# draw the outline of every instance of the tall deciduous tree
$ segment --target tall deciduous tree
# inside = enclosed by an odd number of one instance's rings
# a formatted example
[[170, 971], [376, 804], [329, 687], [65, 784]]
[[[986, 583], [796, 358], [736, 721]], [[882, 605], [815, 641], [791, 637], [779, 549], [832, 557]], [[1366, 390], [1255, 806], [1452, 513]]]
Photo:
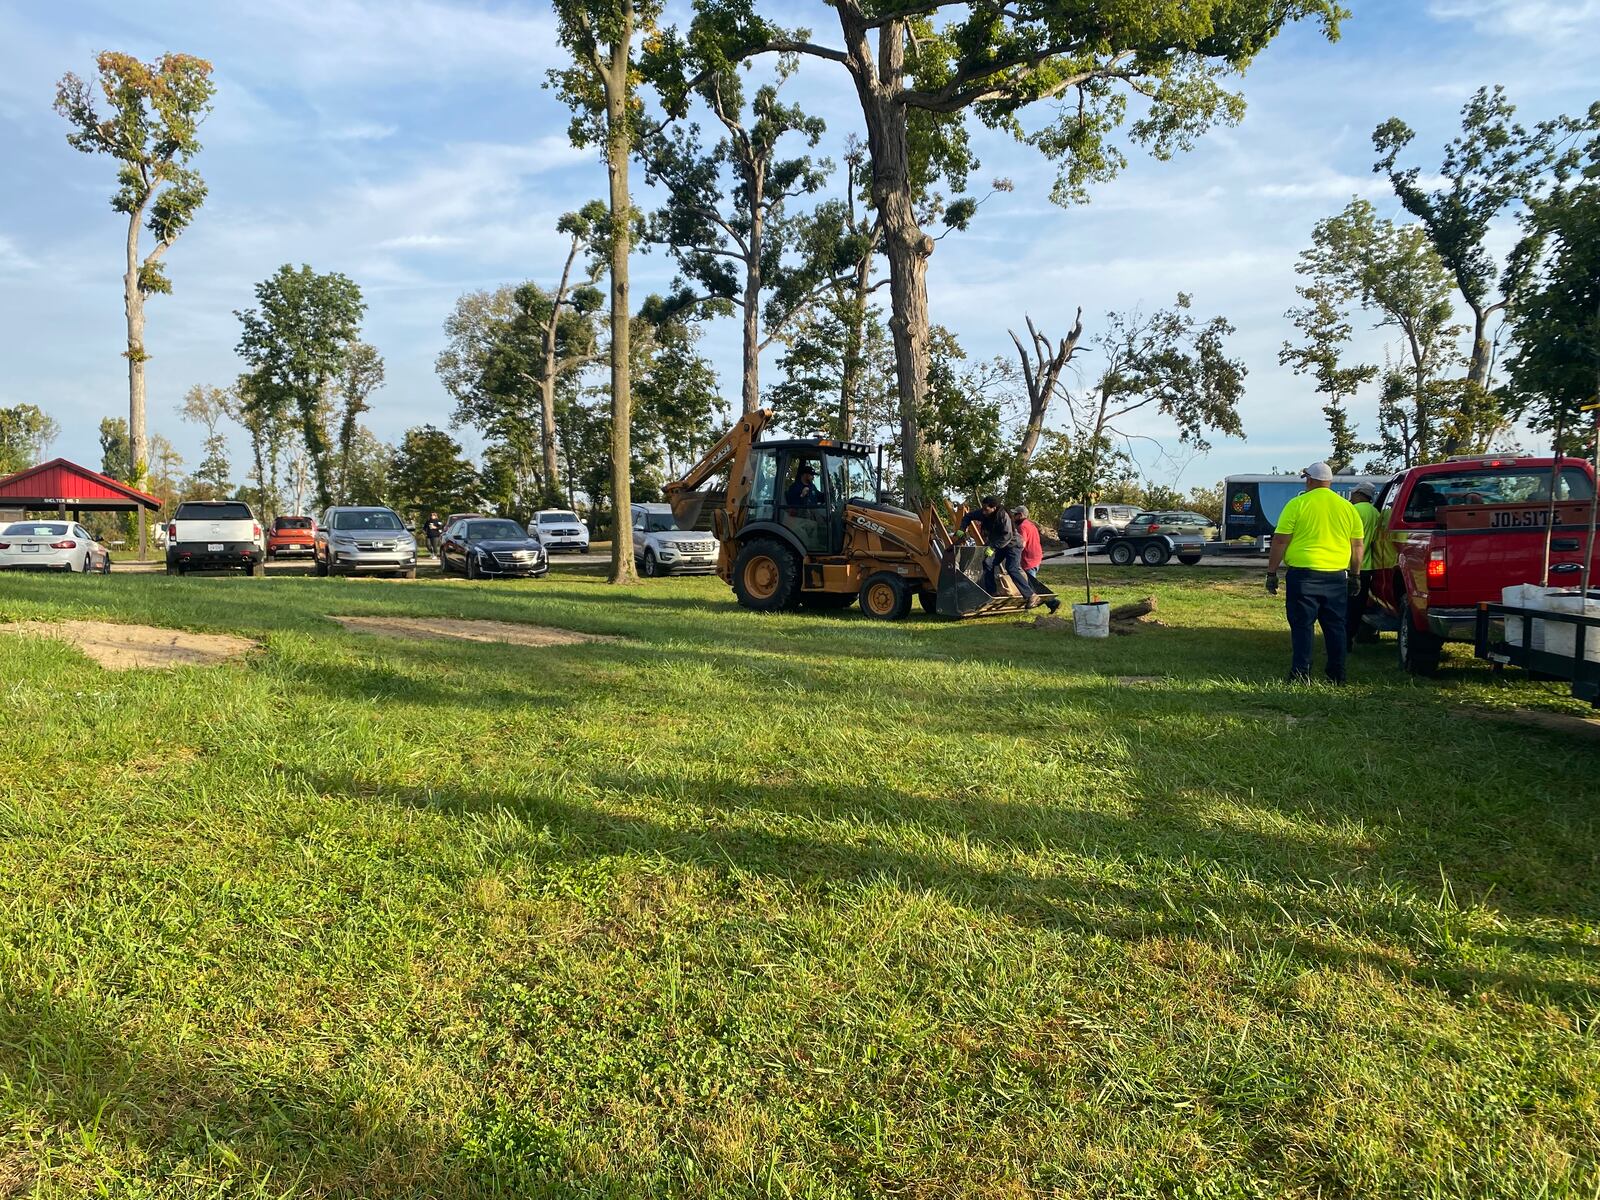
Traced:
[[[1331, 39], [1345, 13], [1336, 0], [1166, 0], [1135, 4], [1064, 4], [1056, 0], [1015, 0], [1001, 5], [958, 0], [831, 0], [842, 34], [838, 46], [814, 42], [807, 31], [786, 32], [754, 11], [753, 0], [700, 0], [690, 48], [713, 71], [761, 52], [800, 54], [843, 66], [860, 100], [870, 150], [873, 204], [881, 218], [888, 261], [902, 424], [902, 459], [910, 493], [915, 494], [922, 439], [917, 425], [928, 387], [929, 335], [926, 272], [935, 241], [925, 232], [915, 207], [915, 144], [935, 126], [959, 129], [960, 116], [971, 108], [985, 124], [1011, 133], [1062, 164], [1055, 195], [1062, 202], [1082, 200], [1087, 184], [1113, 176], [1125, 162], [1111, 138], [1124, 119], [1129, 91], [1145, 96], [1149, 107], [1129, 128], [1133, 138], [1162, 158], [1188, 146], [1211, 124], [1239, 119], [1243, 98], [1223, 86], [1224, 77], [1245, 67], [1290, 22], [1316, 18]], [[1043, 128], [1024, 125], [1023, 114], [1032, 104], [1064, 99]], [[962, 153], [954, 139], [946, 137], [946, 155]]]
[[475, 507], [480, 497], [481, 487], [477, 470], [464, 454], [460, 445], [446, 433], [430, 425], [409, 429], [394, 452], [389, 484], [395, 507], [414, 516], [431, 511], [444, 513]]
[[[210, 110], [214, 88], [211, 63], [193, 56], [171, 52], [148, 64], [128, 54], [108, 51], [98, 55], [96, 80], [107, 108], [102, 116], [91, 83], [70, 72], [59, 81], [54, 107], [73, 127], [68, 143], [84, 153], [109, 155], [118, 162], [118, 188], [111, 200], [112, 209], [128, 217], [123, 280], [129, 373], [130, 482], [142, 488], [147, 467], [145, 380], [145, 301], [150, 295], [171, 293], [163, 258], [193, 219], [206, 194], [205, 182], [189, 164], [200, 148], [197, 129]], [[147, 227], [156, 241], [147, 254], [141, 248], [141, 230]], [[141, 558], [146, 550], [146, 527], [142, 512], [138, 521]]]
[[365, 307], [358, 285], [341, 273], [317, 274], [304, 264], [297, 270], [285, 263], [273, 276], [254, 287], [259, 307], [235, 313], [243, 327], [236, 351], [252, 366], [257, 385], [271, 390], [297, 411], [319, 505], [332, 504], [332, 480], [327, 391], [343, 367], [348, 346], [356, 341]]
[[37, 464], [46, 449], [60, 434], [60, 424], [32, 403], [0, 408], [0, 475], [16, 472]]
[[204, 456], [190, 477], [186, 490], [187, 494], [206, 499], [223, 499], [232, 494], [231, 478], [232, 468], [228, 453], [227, 437], [222, 431], [223, 421], [237, 418], [238, 400], [234, 391], [201, 384], [190, 386], [176, 412], [181, 416], [206, 430], [203, 442]]
[[362, 414], [370, 410], [371, 394], [384, 383], [385, 371], [384, 360], [376, 348], [366, 342], [354, 341], [347, 345], [337, 374], [336, 387], [339, 404], [339, 423], [337, 443], [337, 503], [352, 504], [351, 496], [356, 445]]
[[1410, 392], [1403, 413], [1392, 381], [1384, 386], [1389, 415], [1404, 418], [1407, 431], [1404, 466], [1437, 457], [1450, 439], [1474, 436], [1462, 430], [1476, 414], [1462, 408], [1460, 390], [1439, 387], [1448, 368], [1456, 361], [1455, 339], [1461, 329], [1452, 323], [1452, 279], [1422, 228], [1379, 218], [1371, 202], [1357, 198], [1342, 213], [1319, 222], [1313, 230], [1312, 246], [1301, 254], [1296, 270], [1310, 281], [1307, 288], [1336, 308], [1353, 302], [1378, 316], [1378, 325], [1399, 331]]
[[636, 377], [637, 422], [640, 428], [659, 442], [669, 480], [677, 477], [679, 470], [695, 462], [716, 440], [725, 425], [726, 410], [715, 369], [696, 347], [702, 330], [680, 316], [652, 326], [648, 350]]
[[1075, 354], [1083, 331], [1081, 306], [1077, 311], [1074, 325], [1067, 336], [1054, 342], [1038, 330], [1030, 316], [1025, 318], [1029, 338], [1026, 344], [1015, 331], [1009, 331], [1016, 349], [1028, 403], [1028, 411], [1016, 456], [1009, 478], [1014, 491], [1026, 476], [1041, 435], [1049, 408], [1060, 393], [1062, 373]]
[[[780, 157], [778, 144], [792, 133], [814, 148], [824, 130], [824, 122], [780, 101], [778, 83], [758, 87], [746, 114], [738, 72], [712, 73], [697, 90], [725, 133], [709, 151], [701, 145], [698, 126], [657, 131], [644, 142], [647, 179], [668, 191], [668, 204], [650, 220], [649, 239], [668, 246], [695, 297], [735, 304], [742, 321], [742, 407], [747, 414], [760, 404], [759, 358], [823, 283], [784, 260], [800, 239], [803, 224], [785, 212], [790, 202], [821, 189], [829, 167], [806, 156]], [[772, 299], [763, 315], [763, 296], [768, 292]], [[728, 187], [724, 169], [732, 176]]]
[[656, 37], [662, 0], [554, 0], [559, 39], [574, 61], [571, 67], [550, 72], [550, 80], [575, 113], [569, 131], [574, 146], [602, 146], [609, 182], [608, 217], [603, 230], [609, 268], [612, 480], [612, 582], [632, 582], [635, 578], [630, 512], [631, 380], [629, 262], [635, 219], [629, 184], [629, 162], [641, 136], [638, 49], [642, 41]]
[[1352, 330], [1330, 288], [1324, 284], [1313, 284], [1296, 289], [1306, 302], [1286, 313], [1302, 336], [1299, 345], [1285, 340], [1279, 354], [1279, 364], [1291, 366], [1296, 374], [1314, 377], [1317, 392], [1327, 397], [1323, 410], [1329, 426], [1331, 445], [1327, 463], [1337, 471], [1350, 465], [1358, 454], [1374, 447], [1361, 442], [1350, 420], [1347, 406], [1359, 387], [1372, 381], [1379, 373], [1377, 365], [1358, 363], [1344, 365], [1340, 355], [1351, 339]]

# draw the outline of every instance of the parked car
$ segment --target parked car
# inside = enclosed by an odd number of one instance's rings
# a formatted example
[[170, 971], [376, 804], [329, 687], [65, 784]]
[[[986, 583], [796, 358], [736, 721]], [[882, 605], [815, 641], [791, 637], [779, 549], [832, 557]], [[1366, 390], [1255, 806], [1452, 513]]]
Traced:
[[470, 578], [509, 576], [536, 577], [545, 575], [549, 568], [547, 553], [541, 543], [513, 520], [497, 518], [465, 518], [450, 525], [443, 533], [440, 550], [440, 568], [447, 573], [458, 571]]
[[536, 534], [547, 550], [565, 549], [580, 553], [586, 552], [590, 544], [590, 535], [574, 511], [569, 510], [549, 509], [536, 512], [531, 532]]
[[398, 575], [411, 579], [416, 577], [417, 543], [400, 516], [389, 508], [376, 506], [337, 506], [326, 509], [317, 523], [315, 534], [314, 567], [317, 575], [333, 575], [380, 572]]
[[[1396, 629], [1400, 664], [1409, 673], [1428, 675], [1438, 670], [1444, 643], [1474, 640], [1477, 604], [1501, 601], [1504, 589], [1544, 579], [1548, 536], [1551, 586], [1576, 588], [1583, 576], [1589, 512], [1595, 486], [1592, 466], [1580, 459], [1563, 458], [1555, 480], [1556, 463], [1552, 458], [1467, 456], [1411, 468], [1393, 477], [1379, 490], [1375, 503], [1381, 515], [1373, 547], [1372, 602], [1365, 619], [1374, 629]], [[1600, 572], [1599, 544], [1589, 550], [1591, 573]]]
[[190, 570], [219, 569], [240, 569], [253, 576], [263, 575], [265, 553], [261, 526], [247, 503], [240, 501], [211, 501], [191, 500], [181, 502], [167, 526], [166, 569], [168, 574], [182, 574]]
[[281, 515], [275, 518], [267, 537], [266, 553], [269, 560], [284, 556], [315, 555], [315, 520], [308, 516], [287, 516]]
[[1105, 545], [1140, 511], [1134, 505], [1096, 504], [1090, 506], [1088, 535], [1086, 540], [1084, 527], [1084, 504], [1074, 504], [1064, 510], [1058, 522], [1057, 535], [1070, 549], [1080, 547], [1087, 541], [1091, 544]]
[[54, 520], [31, 520], [11, 523], [0, 529], [0, 569], [33, 570], [107, 574], [110, 570], [110, 552], [80, 524]]
[[638, 503], [631, 506], [635, 560], [641, 572], [646, 578], [673, 573], [709, 573], [716, 569], [719, 543], [712, 533], [680, 529], [671, 506], [664, 503]]
[[1218, 525], [1202, 514], [1184, 510], [1171, 510], [1151, 511], [1141, 510], [1134, 515], [1127, 524], [1124, 531], [1130, 533], [1141, 530], [1148, 532], [1169, 532], [1196, 533], [1208, 541], [1216, 540], [1220, 531]]

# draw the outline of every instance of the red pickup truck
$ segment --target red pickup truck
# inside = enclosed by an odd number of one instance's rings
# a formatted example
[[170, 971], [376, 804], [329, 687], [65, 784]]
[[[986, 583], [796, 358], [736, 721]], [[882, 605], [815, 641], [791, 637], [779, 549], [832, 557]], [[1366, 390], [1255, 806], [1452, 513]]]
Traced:
[[[1547, 528], [1551, 531], [1550, 586], [1579, 586], [1585, 550], [1593, 556], [1595, 578], [1600, 580], [1600, 547], [1587, 547], [1589, 512], [1595, 486], [1593, 469], [1581, 459], [1545, 457], [1471, 456], [1410, 468], [1383, 484], [1375, 501], [1382, 518], [1374, 542], [1372, 601], [1366, 618], [1372, 626], [1397, 629], [1401, 666], [1410, 673], [1427, 675], [1437, 671], [1445, 641], [1472, 641], [1478, 602], [1500, 602], [1503, 588], [1543, 581]], [[1555, 484], [1554, 526], [1551, 530], [1551, 481]]]

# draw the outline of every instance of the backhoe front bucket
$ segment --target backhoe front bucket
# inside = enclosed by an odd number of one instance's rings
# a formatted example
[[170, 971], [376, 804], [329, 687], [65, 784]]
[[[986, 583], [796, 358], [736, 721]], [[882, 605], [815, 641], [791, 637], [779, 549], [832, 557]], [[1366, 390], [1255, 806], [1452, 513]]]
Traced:
[[[936, 610], [939, 615], [952, 618], [999, 615], [1026, 611], [1026, 604], [1007, 577], [1001, 576], [996, 585], [1003, 589], [1001, 596], [991, 595], [980, 583], [986, 552], [984, 547], [970, 544], [958, 544], [945, 552], [938, 581]], [[1036, 594], [1046, 600], [1054, 599], [1054, 592], [1041, 581], [1035, 581], [1033, 587]]]

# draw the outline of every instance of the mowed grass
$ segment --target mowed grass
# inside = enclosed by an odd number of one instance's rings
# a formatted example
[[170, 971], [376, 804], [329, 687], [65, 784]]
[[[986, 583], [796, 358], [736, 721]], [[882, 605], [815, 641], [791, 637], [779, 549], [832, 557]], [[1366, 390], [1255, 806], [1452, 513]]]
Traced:
[[[1510, 705], [1582, 712], [1553, 687], [1493, 677], [1457, 650], [1439, 682], [1409, 681], [1394, 668], [1392, 642], [1360, 650], [1349, 689], [1286, 687], [1287, 631], [1256, 577], [1173, 568], [1101, 575], [1113, 601], [1155, 591], [1166, 627], [1098, 643], [1004, 619], [964, 624], [742, 612], [716, 580], [659, 581], [619, 590], [574, 571], [529, 583], [0, 578], [0, 619], [88, 617], [251, 635], [264, 645], [248, 662], [218, 669], [105, 673], [61, 643], [0, 637], [0, 1196], [149, 1197], [1595, 1197], [1600, 1191], [1600, 742], [1493, 718]], [[342, 631], [326, 613], [494, 618], [620, 636], [616, 642], [538, 649], [379, 638]]]

